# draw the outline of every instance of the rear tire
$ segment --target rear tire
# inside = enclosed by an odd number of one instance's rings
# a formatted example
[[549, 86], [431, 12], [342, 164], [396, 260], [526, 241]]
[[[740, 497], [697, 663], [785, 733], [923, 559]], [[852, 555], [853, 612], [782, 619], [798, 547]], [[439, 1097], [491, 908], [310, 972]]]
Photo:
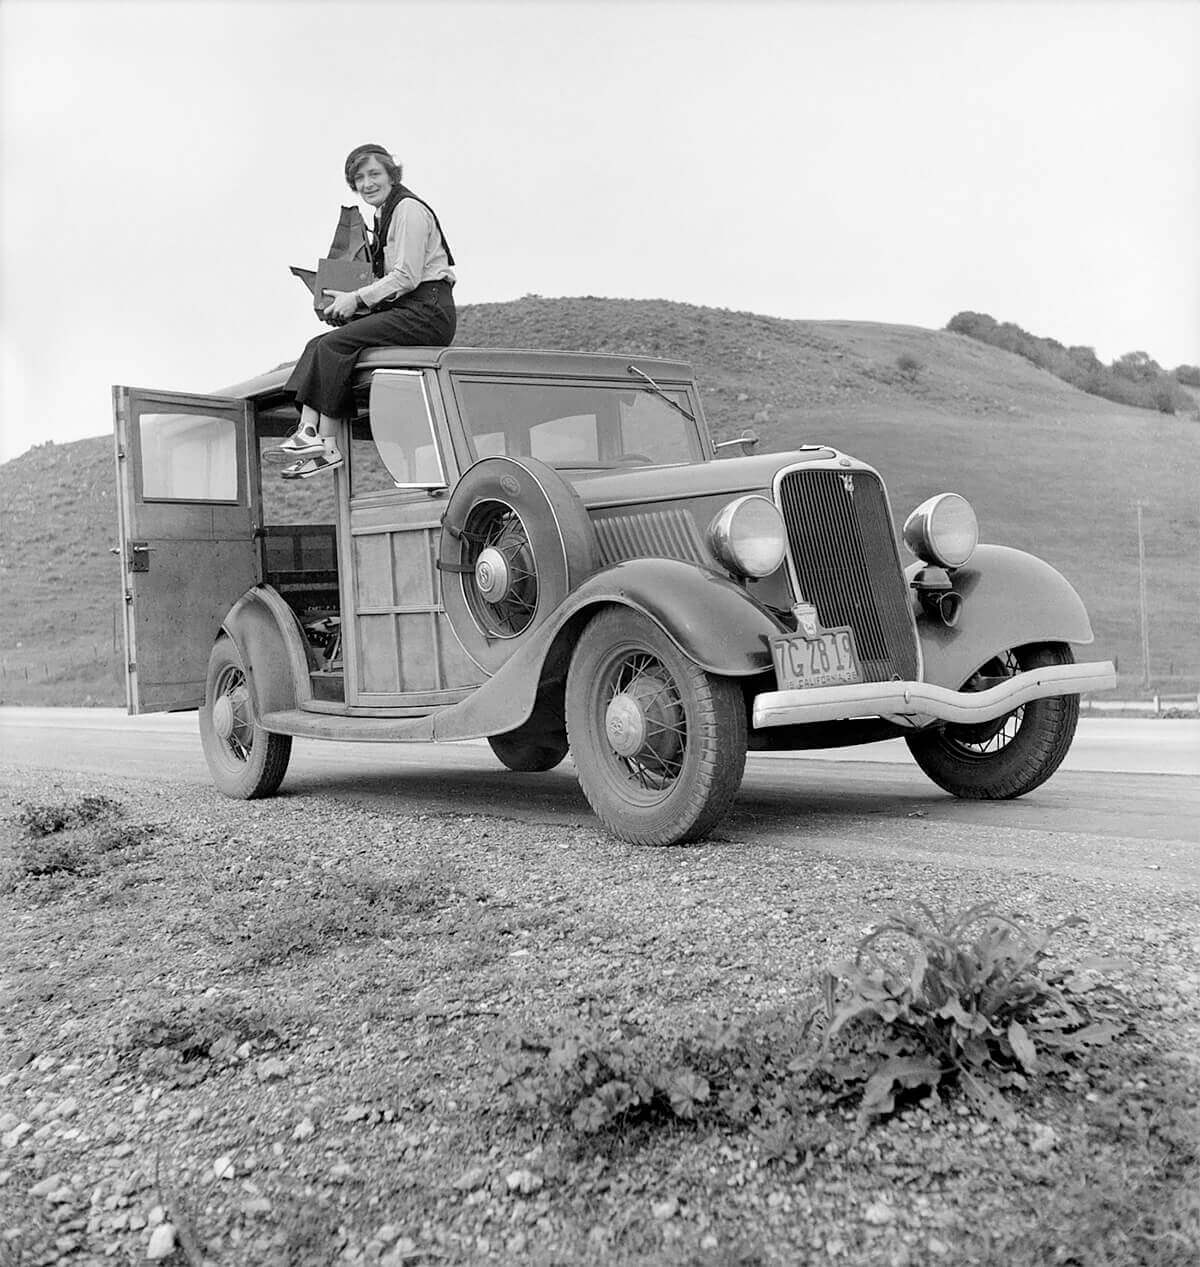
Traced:
[[[951, 725], [905, 737], [916, 763], [935, 784], [961, 799], [1013, 799], [1036, 789], [1056, 771], [1071, 746], [1079, 715], [1078, 694], [1038, 699], [990, 722], [968, 725]], [[1071, 648], [1064, 644], [1037, 644], [1003, 653], [979, 670], [989, 676], [1011, 676], [1014, 672], [1075, 662]]]
[[292, 737], [268, 732], [257, 721], [244, 666], [231, 638], [223, 636], [215, 643], [210, 657], [206, 685], [205, 702], [200, 711], [200, 729], [202, 745], [214, 784], [226, 796], [239, 799], [254, 799], [273, 795], [279, 788], [289, 765]]
[[747, 714], [741, 688], [731, 679], [712, 676], [692, 662], [652, 620], [626, 608], [612, 608], [593, 619], [579, 640], [571, 660], [566, 689], [567, 732], [580, 784], [597, 817], [614, 836], [634, 844], [673, 846], [706, 836], [726, 813], [741, 783], [747, 748]]
[[538, 742], [515, 731], [513, 734], [488, 737], [488, 742], [494, 754], [509, 770], [525, 773], [546, 772], [558, 766], [566, 756], [568, 749], [565, 733], [558, 735], [551, 733]]

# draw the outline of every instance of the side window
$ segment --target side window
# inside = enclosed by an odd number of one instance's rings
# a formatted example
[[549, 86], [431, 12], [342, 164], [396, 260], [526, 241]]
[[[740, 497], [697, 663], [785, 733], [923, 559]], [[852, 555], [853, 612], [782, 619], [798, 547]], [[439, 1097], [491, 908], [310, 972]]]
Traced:
[[[351, 496], [380, 487], [444, 487], [447, 482], [436, 440], [422, 376], [417, 371], [376, 371], [371, 383], [369, 415], [377, 463], [371, 463], [369, 455], [352, 446], [351, 463]], [[386, 482], [380, 483], [379, 463], [386, 474]], [[362, 471], [361, 483], [355, 476]]]
[[141, 456], [142, 496], [145, 500], [165, 500], [238, 502], [237, 428], [233, 420], [197, 414], [168, 414], [142, 413], [138, 421]]

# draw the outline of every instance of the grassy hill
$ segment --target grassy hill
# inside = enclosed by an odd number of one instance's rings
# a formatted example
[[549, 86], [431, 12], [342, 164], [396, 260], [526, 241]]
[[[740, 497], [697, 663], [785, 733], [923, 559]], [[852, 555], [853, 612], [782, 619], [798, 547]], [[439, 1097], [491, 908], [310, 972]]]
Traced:
[[[1166, 691], [1194, 691], [1200, 683], [1200, 430], [1197, 420], [1128, 409], [1080, 392], [1017, 356], [944, 331], [861, 322], [792, 321], [668, 302], [529, 297], [514, 302], [471, 306], [460, 312], [459, 345], [561, 348], [674, 356], [693, 363], [710, 425], [720, 439], [754, 425], [768, 452], [824, 440], [871, 462], [885, 477], [898, 520], [930, 493], [951, 489], [970, 497], [979, 514], [982, 539], [1030, 549], [1064, 571], [1085, 598], [1098, 637], [1094, 654], [1117, 657], [1125, 691], [1138, 694], [1144, 672], [1139, 622], [1136, 502], [1143, 504], [1152, 687]], [[0, 468], [0, 700], [9, 703], [122, 703], [118, 565], [108, 548], [116, 541], [112, 443], [108, 433], [69, 445], [42, 444]], [[100, 406], [96, 431], [107, 431]]]

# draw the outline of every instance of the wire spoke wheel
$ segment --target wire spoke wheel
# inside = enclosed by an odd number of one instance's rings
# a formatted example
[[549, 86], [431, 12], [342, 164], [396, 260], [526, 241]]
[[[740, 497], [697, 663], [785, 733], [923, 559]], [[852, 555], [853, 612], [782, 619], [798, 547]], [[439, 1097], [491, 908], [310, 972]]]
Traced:
[[482, 631], [489, 637], [514, 638], [530, 627], [537, 611], [539, 592], [537, 565], [529, 532], [516, 508], [497, 501], [486, 501], [474, 507], [461, 533], [463, 545], [462, 561], [464, 589], [469, 610]]
[[[1012, 799], [1033, 790], [1052, 775], [1064, 759], [1074, 737], [1079, 711], [1078, 694], [1037, 699], [991, 721], [966, 725], [949, 724], [905, 737], [908, 748], [921, 769], [941, 788], [963, 799]], [[979, 686], [1035, 668], [1074, 663], [1073, 653], [1066, 644], [1037, 644], [1005, 651], [980, 669], [962, 689], [971, 691], [973, 681]]]
[[269, 732], [258, 723], [246, 671], [230, 639], [223, 636], [215, 644], [210, 657], [204, 704], [200, 711], [200, 728], [202, 744], [213, 782], [225, 794], [242, 800], [271, 795], [278, 789], [290, 761], [291, 737]]
[[740, 688], [732, 680], [708, 674], [687, 657], [652, 620], [625, 608], [611, 608], [591, 620], [576, 646], [567, 679], [566, 700], [567, 730], [581, 786], [598, 817], [613, 835], [633, 843], [659, 845], [682, 843], [705, 835], [725, 813], [741, 782], [747, 746], [746, 711]]

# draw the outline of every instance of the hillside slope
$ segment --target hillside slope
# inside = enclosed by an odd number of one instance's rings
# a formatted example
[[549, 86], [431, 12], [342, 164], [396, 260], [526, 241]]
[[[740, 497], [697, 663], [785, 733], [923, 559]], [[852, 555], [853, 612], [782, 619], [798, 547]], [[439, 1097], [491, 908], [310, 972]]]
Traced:
[[[1031, 550], [1065, 571], [1088, 604], [1098, 639], [1092, 655], [1116, 655], [1127, 688], [1137, 690], [1143, 674], [1138, 613], [1138, 553], [1135, 504], [1143, 502], [1152, 684], [1168, 690], [1196, 689], [1200, 675], [1200, 507], [1200, 427], [1195, 420], [1126, 409], [1081, 393], [1015, 355], [943, 331], [860, 322], [793, 321], [669, 302], [531, 298], [469, 307], [460, 312], [459, 345], [564, 348], [681, 357], [695, 366], [710, 427], [720, 437], [735, 436], [748, 424], [759, 432], [764, 450], [779, 451], [819, 439], [867, 459], [885, 475], [897, 519], [932, 492], [953, 488], [971, 498], [979, 513], [982, 538]], [[0, 580], [6, 600], [0, 610], [0, 697], [4, 702], [119, 703], [119, 568], [109, 549], [116, 539], [111, 437], [106, 435], [65, 445], [45, 444], [0, 467]]]

